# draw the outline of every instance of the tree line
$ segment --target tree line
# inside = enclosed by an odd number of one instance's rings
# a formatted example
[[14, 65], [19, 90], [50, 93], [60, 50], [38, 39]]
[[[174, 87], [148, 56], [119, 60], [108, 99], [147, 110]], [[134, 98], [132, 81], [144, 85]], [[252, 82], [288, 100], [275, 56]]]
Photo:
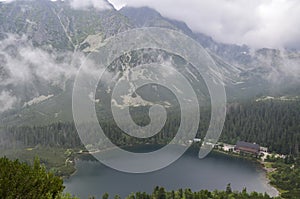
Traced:
[[240, 140], [251, 142], [255, 142], [261, 145], [269, 148], [269, 151], [284, 154], [299, 154], [300, 134], [300, 124], [299, 120], [300, 116], [300, 101], [281, 101], [271, 100], [269, 101], [255, 102], [239, 104], [232, 104], [228, 106], [228, 112], [226, 120], [221, 139], [222, 141], [233, 144], [237, 141]]
[[[299, 154], [300, 132], [300, 125], [299, 121], [300, 115], [300, 101], [264, 101], [260, 102], [231, 103], [227, 106], [227, 115], [220, 141], [227, 143], [235, 144], [239, 140], [258, 143], [262, 146], [268, 147], [269, 151], [284, 154], [291, 154], [295, 155]], [[83, 147], [80, 139], [77, 133], [74, 123], [67, 122], [57, 123], [45, 126], [26, 126], [2, 127], [0, 130], [0, 147], [9, 147], [28, 146], [32, 147], [38, 145], [54, 147], [73, 148]], [[128, 146], [140, 144], [165, 144], [171, 141], [174, 137], [180, 125], [180, 114], [174, 110], [168, 117], [167, 121], [161, 132], [150, 138], [142, 139], [131, 137], [121, 131], [112, 119], [107, 119], [100, 122], [102, 129], [110, 140], [115, 144], [119, 146]], [[210, 113], [209, 109], [204, 109], [201, 113], [201, 120], [199, 126], [198, 137], [204, 138], [210, 119]], [[140, 114], [133, 120], [140, 125], [145, 125], [149, 123], [149, 117], [145, 114]], [[89, 136], [98, 134], [87, 124], [89, 131]]]

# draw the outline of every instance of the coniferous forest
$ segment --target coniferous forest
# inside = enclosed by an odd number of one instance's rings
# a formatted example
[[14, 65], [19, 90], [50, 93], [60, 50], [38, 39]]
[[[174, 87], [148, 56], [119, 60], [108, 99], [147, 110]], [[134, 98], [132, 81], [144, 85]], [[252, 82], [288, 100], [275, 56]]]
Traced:
[[[300, 101], [266, 101], [262, 102], [256, 102], [234, 103], [229, 104], [227, 110], [227, 115], [220, 141], [227, 143], [234, 144], [239, 140], [258, 143], [262, 146], [268, 147], [270, 152], [274, 152], [282, 154], [291, 154], [295, 155], [299, 154], [300, 134], [300, 125], [299, 121], [300, 115]], [[55, 123], [45, 126], [25, 126], [1, 127], [2, 139], [0, 142], [2, 148], [33, 147], [37, 145], [50, 147], [73, 148], [78, 148], [83, 147], [79, 138], [74, 124], [69, 122], [63, 123]], [[116, 145], [123, 146], [128, 146], [147, 143], [154, 144], [164, 144], [170, 141], [174, 136], [180, 124], [180, 116], [174, 111], [171, 115], [161, 132], [153, 137], [146, 139], [136, 139], [125, 134], [116, 126], [114, 122], [109, 120], [100, 122], [102, 128], [105, 133]], [[209, 122], [210, 116], [209, 111], [205, 110], [201, 114], [201, 119], [199, 127], [198, 137], [204, 137]], [[145, 114], [138, 116], [135, 122], [141, 124], [147, 124], [148, 118]]]
[[[297, 198], [300, 192], [299, 169], [299, 160], [300, 126], [298, 119], [300, 116], [300, 101], [271, 101], [235, 103], [230, 103], [227, 108], [227, 116], [222, 135], [220, 141], [233, 144], [239, 140], [258, 143], [262, 146], [268, 147], [270, 152], [274, 152], [287, 155], [286, 159], [278, 159], [271, 157], [267, 160], [269, 166], [275, 170], [269, 174], [270, 183], [282, 191], [281, 198]], [[47, 152], [47, 148], [52, 149], [58, 149], [53, 156], [60, 154], [59, 149], [62, 149], [62, 165], [52, 168], [51, 162], [61, 162], [55, 158], [51, 159], [50, 156], [41, 158], [43, 164], [52, 172], [58, 175], [69, 175], [75, 170], [72, 165], [65, 165], [64, 158], [71, 160], [74, 158], [74, 150], [86, 150], [77, 133], [74, 123], [68, 122], [63, 122], [42, 126], [8, 126], [0, 128], [2, 134], [0, 142], [2, 151], [14, 149], [25, 149], [29, 147], [38, 147], [42, 154]], [[61, 195], [62, 183], [51, 174], [42, 174], [47, 172], [43, 167], [39, 167], [35, 162], [31, 172], [28, 165], [17, 161], [12, 163], [7, 159], [1, 159], [1, 187], [6, 187], [7, 189], [2, 189], [1, 195], [10, 193], [14, 193], [10, 188], [15, 186], [16, 193], [21, 193], [19, 189], [21, 189], [25, 192], [29, 187], [23, 189], [18, 181], [30, 180], [30, 174], [35, 184], [27, 184], [27, 186], [42, 186], [40, 196], [35, 198], [49, 198], [49, 191], [53, 194], [50, 198], [72, 198], [70, 195]], [[101, 126], [108, 137], [117, 145], [123, 147], [144, 144], [167, 144], [174, 136], [172, 132], [176, 132], [180, 123], [180, 118], [174, 110], [161, 132], [153, 137], [146, 139], [139, 139], [131, 137], [125, 134], [110, 120], [100, 121]], [[163, 188], [157, 187], [152, 194], [144, 193], [136, 193], [126, 197], [132, 199], [157, 198], [155, 199], [196, 198], [253, 198], [257, 199], [272, 198], [265, 194], [247, 193], [246, 190], [239, 192], [231, 191], [230, 185], [225, 191], [210, 191], [204, 190], [197, 192], [193, 192], [190, 190], [167, 191]], [[198, 136], [203, 138], [210, 116], [209, 111], [204, 109], [201, 116], [201, 121], [199, 128]], [[147, 116], [141, 115], [135, 118], [135, 122], [139, 124], [147, 124], [148, 120]], [[9, 183], [15, 183], [8, 186], [4, 186], [6, 180], [11, 179], [12, 173], [19, 172], [20, 176]], [[46, 182], [51, 184], [51, 186], [39, 184], [41, 181]], [[55, 191], [44, 189], [46, 187], [57, 189]], [[15, 168], [9, 172], [4, 171], [9, 168]], [[21, 154], [26, 156], [28, 152], [23, 151]], [[13, 198], [16, 196], [12, 195], [5, 198]], [[28, 192], [28, 194], [40, 194], [36, 193]], [[107, 199], [107, 194], [102, 197]]]
[[177, 1], [89, 0], [0, 0], [0, 199], [80, 199], [113, 199], [300, 199], [300, 1], [292, 0], [244, 1], [230, 0], [209, 1], [199, 0]]

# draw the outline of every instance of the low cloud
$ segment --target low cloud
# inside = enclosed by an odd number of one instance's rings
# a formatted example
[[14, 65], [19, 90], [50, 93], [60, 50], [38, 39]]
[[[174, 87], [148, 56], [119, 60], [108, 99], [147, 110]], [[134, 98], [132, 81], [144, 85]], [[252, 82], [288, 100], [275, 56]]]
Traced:
[[79, 52], [76, 56], [71, 52], [48, 52], [42, 49], [34, 47], [29, 40], [27, 40], [25, 36], [10, 35], [0, 43], [0, 59], [2, 68], [2, 72], [4, 73], [3, 77], [1, 78], [0, 85], [15, 85], [27, 83], [34, 80], [35, 77], [38, 77], [54, 85], [59, 85], [63, 83], [67, 79], [74, 75], [77, 71], [77, 69], [72, 62], [73, 62], [73, 57], [77, 57], [78, 60], [81, 56]]
[[[94, 8], [100, 10], [110, 9], [112, 8], [110, 4], [105, 0], [48, 0], [53, 2], [58, 1], [68, 1], [73, 9], [82, 10], [90, 8]], [[6, 3], [10, 3], [19, 0], [0, 0], [0, 4], [2, 2]], [[29, 0], [31, 1], [37, 1], [39, 0]]]
[[[125, 5], [135, 7], [147, 6], [155, 9], [160, 12], [163, 16], [179, 20], [186, 22], [193, 31], [200, 32], [212, 37], [217, 41], [225, 43], [244, 44], [248, 45], [253, 48], [293, 48], [300, 49], [300, 20], [300, 1], [296, 0], [267, 0], [263, 1], [259, 0], [212, 0], [208, 1], [204, 0], [164, 0], [162, 1], [148, 0], [68, 0], [72, 8], [77, 9], [86, 9], [92, 7], [101, 10], [112, 8], [109, 3], [113, 4], [115, 8], [119, 9]], [[11, 2], [15, 0], [0, 0], [0, 2]]]
[[10, 3], [17, 0], [0, 0], [0, 2], [9, 3]]
[[70, 0], [70, 4], [73, 9], [80, 9], [95, 8], [99, 10], [101, 10], [110, 9], [111, 7], [109, 3], [107, 1], [103, 0]]
[[[8, 37], [0, 42], [0, 91], [1, 95], [0, 102], [0, 113], [9, 109], [16, 103], [23, 103], [43, 94], [48, 95], [52, 94], [50, 87], [55, 88], [65, 89], [67, 81], [75, 76], [81, 63], [85, 60], [85, 56], [79, 52], [59, 52], [53, 49], [44, 50], [33, 46], [30, 40], [29, 40], [24, 36], [10, 35]], [[18, 104], [19, 108], [24, 104]]]
[[97, 78], [100, 73], [103, 69], [85, 56], [82, 52], [73, 52], [69, 51], [61, 52], [51, 48], [46, 50], [38, 47], [34, 47], [31, 42], [26, 36], [21, 36], [10, 34], [8, 34], [6, 38], [0, 42], [0, 92], [1, 96], [0, 101], [0, 105], [4, 108], [0, 108], [0, 113], [4, 111], [8, 110], [14, 106], [21, 107], [27, 102], [43, 95], [47, 96], [49, 95], [56, 94], [51, 92], [59, 89], [66, 90], [67, 81], [72, 82], [72, 80], [77, 74], [80, 67], [84, 65], [84, 72], [92, 78]]
[[14, 105], [18, 100], [17, 101], [17, 97], [13, 96], [9, 91], [2, 91], [0, 94], [0, 113], [8, 110], [12, 109]]
[[183, 21], [187, 23], [194, 31], [204, 33], [212, 37], [216, 40], [223, 43], [246, 44], [252, 47], [257, 48], [267, 47], [268, 48], [296, 48], [300, 49], [300, 21], [300, 1], [296, 0], [267, 0], [263, 1], [259, 0], [212, 0], [208, 1], [204, 0], [165, 0], [161, 1], [145, 0], [109, 0], [115, 7], [119, 8], [125, 5], [135, 7], [147, 6], [155, 9], [160, 12], [163, 16]]
[[269, 64], [271, 71], [267, 79], [275, 84], [279, 84], [290, 83], [300, 83], [300, 56], [295, 53], [294, 54], [289, 52], [283, 51], [281, 51], [279, 57], [280, 55], [280, 59], [277, 64], [277, 65], [273, 64], [274, 60], [273, 61], [272, 57], [265, 57], [265, 62], [261, 62]]

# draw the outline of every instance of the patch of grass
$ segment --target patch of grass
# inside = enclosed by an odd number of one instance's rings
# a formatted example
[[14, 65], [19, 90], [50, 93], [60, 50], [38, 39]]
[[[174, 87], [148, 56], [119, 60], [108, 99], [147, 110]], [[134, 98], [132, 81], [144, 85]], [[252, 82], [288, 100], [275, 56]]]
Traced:
[[266, 168], [273, 168], [273, 163], [269, 162], [264, 162], [265, 169]]

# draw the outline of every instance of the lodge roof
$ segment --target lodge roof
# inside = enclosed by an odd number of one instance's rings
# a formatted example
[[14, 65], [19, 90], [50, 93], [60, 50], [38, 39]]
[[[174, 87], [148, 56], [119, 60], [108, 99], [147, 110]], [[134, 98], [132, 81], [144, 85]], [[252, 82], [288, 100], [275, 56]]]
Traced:
[[238, 147], [244, 147], [257, 150], [259, 151], [260, 150], [260, 146], [258, 144], [245, 142], [243, 141], [238, 141], [236, 145], [236, 147], [240, 148]]

